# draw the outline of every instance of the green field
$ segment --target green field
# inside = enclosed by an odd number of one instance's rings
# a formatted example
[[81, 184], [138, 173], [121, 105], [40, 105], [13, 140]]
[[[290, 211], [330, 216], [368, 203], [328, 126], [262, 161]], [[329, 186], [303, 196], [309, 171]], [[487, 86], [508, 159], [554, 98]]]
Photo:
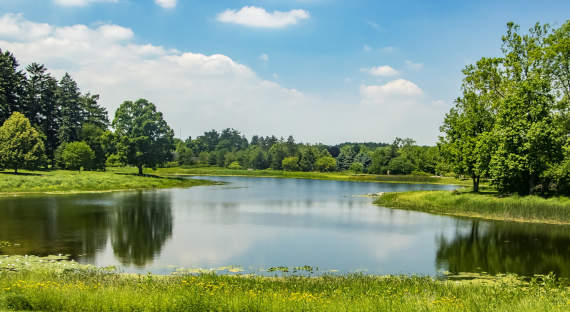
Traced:
[[193, 167], [189, 168], [179, 167], [173, 168], [161, 168], [156, 170], [156, 172], [163, 175], [167, 174], [172, 175], [203, 175], [226, 176], [240, 176], [263, 177], [289, 178], [310, 179], [349, 181], [370, 182], [403, 183], [428, 184], [436, 184], [471, 185], [471, 180], [462, 180], [451, 177], [417, 176], [411, 175], [386, 175], [364, 174], [356, 174], [350, 171], [338, 172], [311, 172], [289, 171], [267, 169], [263, 170], [230, 169], [219, 167]]
[[209, 274], [170, 276], [122, 274], [82, 266], [52, 257], [48, 259], [33, 257], [0, 257], [0, 310], [83, 311], [568, 311], [570, 307], [570, 289], [566, 281], [549, 276], [540, 276], [525, 280], [512, 275], [499, 277], [481, 276], [457, 280], [437, 280], [430, 277], [351, 275], [312, 277], [287, 276], [283, 277], [238, 276]]
[[148, 189], [166, 188], [187, 187], [212, 184], [212, 182], [200, 180], [186, 179], [153, 175], [139, 176], [132, 174], [130, 168], [125, 170], [119, 169], [105, 172], [85, 171], [80, 172], [76, 171], [59, 170], [49, 171], [24, 171], [16, 175], [8, 171], [0, 171], [0, 196], [5, 195], [9, 195], [43, 193], [67, 193], [112, 191], [125, 190]]
[[493, 192], [483, 193], [476, 193], [444, 191], [418, 191], [416, 192], [387, 193], [377, 199], [375, 204], [387, 207], [427, 212], [431, 213], [467, 217], [498, 220], [555, 224], [570, 224], [570, 198], [564, 197], [545, 198], [537, 196], [526, 196], [522, 197], [514, 195], [502, 197]]

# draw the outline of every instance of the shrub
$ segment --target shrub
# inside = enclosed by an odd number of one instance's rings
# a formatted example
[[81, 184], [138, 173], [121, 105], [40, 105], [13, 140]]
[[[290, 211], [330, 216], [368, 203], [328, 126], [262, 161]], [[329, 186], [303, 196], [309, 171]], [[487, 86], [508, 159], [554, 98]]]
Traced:
[[283, 170], [288, 171], [298, 171], [299, 169], [298, 158], [296, 157], [285, 157], [282, 161], [282, 166]]
[[227, 167], [230, 169], [242, 169], [242, 167], [238, 161], [234, 161]]
[[73, 142], [66, 145], [61, 155], [62, 160], [64, 165], [66, 169], [77, 170], [81, 170], [81, 167], [88, 167], [93, 159], [95, 158], [94, 152], [92, 150], [85, 142]]
[[362, 163], [358, 162], [353, 162], [350, 167], [350, 170], [356, 173], [362, 173], [364, 169], [364, 165]]
[[329, 156], [323, 156], [325, 157], [321, 157], [316, 161], [315, 165], [316, 169], [322, 172], [331, 172], [336, 170], [337, 166], [337, 162], [333, 157]]

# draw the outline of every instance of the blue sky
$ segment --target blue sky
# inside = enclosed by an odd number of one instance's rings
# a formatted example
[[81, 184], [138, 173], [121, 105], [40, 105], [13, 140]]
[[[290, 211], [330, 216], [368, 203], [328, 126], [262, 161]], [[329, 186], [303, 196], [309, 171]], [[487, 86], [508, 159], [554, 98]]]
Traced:
[[[159, 107], [178, 134], [195, 136], [210, 128], [235, 127], [247, 135], [260, 134], [293, 135], [303, 141], [333, 143], [349, 140], [391, 141], [395, 136], [415, 138], [421, 144], [434, 144], [443, 115], [459, 94], [462, 67], [481, 57], [499, 55], [501, 38], [507, 21], [515, 21], [525, 30], [538, 21], [559, 25], [568, 19], [570, 1], [389, 1], [287, 0], [235, 1], [131, 0], [0, 0], [0, 27], [0, 48], [13, 51], [23, 64], [35, 61], [45, 63], [56, 76], [68, 70], [86, 91], [101, 94], [103, 103], [112, 113], [121, 101], [133, 97], [149, 97]], [[136, 54], [147, 46], [164, 50], [152, 56], [126, 57], [126, 53]], [[121, 36], [108, 41], [94, 32], [102, 32], [105, 25]], [[75, 25], [83, 25], [88, 33], [73, 34], [64, 31]], [[50, 29], [35, 36], [26, 36], [40, 25]], [[137, 65], [157, 61], [153, 66], [141, 71]], [[53, 46], [54, 38], [71, 45], [69, 49], [64, 45]], [[211, 72], [213, 61], [219, 71]], [[166, 83], [171, 76], [177, 83]]]

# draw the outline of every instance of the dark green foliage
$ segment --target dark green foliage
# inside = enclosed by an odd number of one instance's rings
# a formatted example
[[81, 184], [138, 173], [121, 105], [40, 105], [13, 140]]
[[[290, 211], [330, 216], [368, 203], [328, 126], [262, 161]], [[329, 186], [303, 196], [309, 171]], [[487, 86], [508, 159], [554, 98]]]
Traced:
[[140, 99], [134, 102], [130, 101], [123, 102], [116, 112], [113, 124], [117, 138], [117, 145], [118, 153], [125, 159], [126, 163], [136, 166], [141, 175], [143, 171], [143, 166], [154, 167], [159, 164], [164, 163], [172, 159], [172, 151], [174, 150], [173, 139], [174, 134], [172, 130], [164, 120], [162, 113], [158, 112], [154, 104], [144, 99]]
[[25, 74], [18, 69], [19, 65], [14, 55], [7, 51], [2, 52], [0, 48], [0, 125], [11, 116], [13, 112], [19, 112], [24, 113], [25, 91]]
[[79, 133], [83, 119], [82, 104], [80, 92], [76, 82], [71, 77], [67, 72], [60, 81], [57, 96], [58, 105], [61, 111], [61, 115], [60, 126], [58, 136], [60, 143], [66, 143], [73, 142], [79, 140]]
[[106, 134], [104, 130], [95, 124], [88, 123], [84, 123], [80, 131], [79, 139], [87, 144], [94, 153], [94, 158], [88, 165], [84, 166], [86, 170], [104, 170], [106, 165], [107, 155], [105, 151], [105, 146]]

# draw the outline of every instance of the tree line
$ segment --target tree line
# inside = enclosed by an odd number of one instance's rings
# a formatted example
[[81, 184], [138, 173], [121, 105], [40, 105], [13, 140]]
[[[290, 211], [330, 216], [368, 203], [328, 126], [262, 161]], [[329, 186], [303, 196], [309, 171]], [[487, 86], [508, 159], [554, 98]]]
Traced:
[[480, 178], [488, 178], [500, 193], [536, 194], [553, 195], [570, 193], [570, 20], [558, 28], [537, 24], [525, 34], [521, 33], [518, 25], [507, 23], [507, 32], [502, 38], [502, 57], [483, 57], [474, 64], [466, 66], [463, 73], [462, 95], [455, 102], [455, 107], [445, 116], [440, 143], [441, 153], [453, 167], [454, 173], [467, 175], [473, 179], [474, 190], [478, 191]]
[[120, 105], [111, 124], [106, 109], [98, 104], [99, 96], [81, 92], [77, 84], [67, 72], [59, 81], [50, 74], [44, 65], [33, 63], [21, 70], [16, 57], [8, 51], [0, 51], [0, 126], [0, 167], [13, 169], [17, 173], [18, 169], [54, 168], [96, 170], [104, 170], [108, 164], [128, 164], [138, 167], [141, 175], [143, 166], [153, 167], [171, 160], [174, 147], [173, 139], [174, 134], [154, 105], [146, 100], [126, 101]]

